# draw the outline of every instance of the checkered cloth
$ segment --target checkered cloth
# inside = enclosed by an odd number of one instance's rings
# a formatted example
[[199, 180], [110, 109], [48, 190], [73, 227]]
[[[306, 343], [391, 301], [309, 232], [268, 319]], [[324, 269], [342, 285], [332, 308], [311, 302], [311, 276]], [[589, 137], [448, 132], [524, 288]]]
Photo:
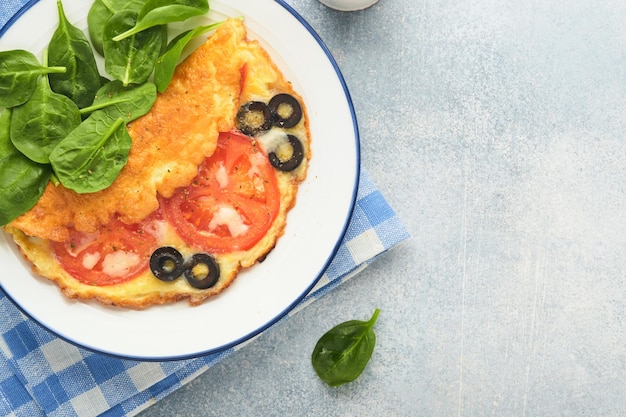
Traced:
[[[136, 414], [196, 377], [223, 358], [237, 351], [239, 346], [214, 354], [192, 359], [166, 362], [143, 362], [113, 358], [88, 351], [61, 340], [22, 314], [0, 290], [0, 412], [0, 416], [34, 417], [41, 416], [127, 416]], [[335, 257], [317, 285], [285, 319], [347, 280], [372, 262], [377, 256], [408, 237], [407, 231], [365, 172], [361, 172], [357, 202], [346, 235]], [[0, 35], [21, 13], [38, 0], [0, 0]]]
[[[41, 416], [124, 416], [136, 414], [196, 377], [223, 358], [237, 351], [239, 346], [214, 354], [188, 360], [164, 362], [142, 362], [118, 359], [84, 350], [56, 337], [25, 316], [0, 292], [0, 408], [0, 415], [32, 417]], [[375, 257], [409, 236], [394, 212], [366, 174], [362, 172], [357, 202], [346, 235], [337, 254], [315, 288], [287, 317], [293, 314], [347, 280], [373, 261]]]

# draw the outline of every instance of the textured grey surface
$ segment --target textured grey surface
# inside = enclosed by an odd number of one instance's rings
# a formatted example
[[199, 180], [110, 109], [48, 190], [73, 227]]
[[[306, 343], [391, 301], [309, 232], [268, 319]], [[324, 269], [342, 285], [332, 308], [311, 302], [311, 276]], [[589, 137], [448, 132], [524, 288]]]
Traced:
[[[626, 66], [626, 1], [528, 0], [521, 2], [489, 0], [382, 0], [366, 11], [342, 13], [327, 9], [316, 0], [288, 1], [314, 27], [336, 58], [352, 94], [361, 130], [363, 164], [413, 236], [382, 257], [358, 277], [274, 328], [191, 383], [145, 411], [144, 416], [626, 416]], [[335, 323], [354, 318], [368, 319], [375, 307], [382, 309], [376, 328], [378, 343], [368, 368], [356, 382], [331, 390], [316, 378], [308, 360], [317, 338]]]

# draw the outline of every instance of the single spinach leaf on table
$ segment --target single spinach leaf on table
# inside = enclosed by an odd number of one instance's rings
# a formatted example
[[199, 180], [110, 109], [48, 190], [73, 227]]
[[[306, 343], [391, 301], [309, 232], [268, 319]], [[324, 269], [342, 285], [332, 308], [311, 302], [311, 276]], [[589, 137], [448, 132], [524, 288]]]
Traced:
[[10, 139], [10, 123], [12, 115], [12, 109], [3, 109], [0, 114], [0, 225], [4, 226], [30, 209], [37, 203], [50, 179], [51, 171], [50, 166], [36, 163], [29, 159], [14, 147]]
[[156, 100], [157, 96], [156, 86], [153, 82], [148, 82], [134, 86], [124, 87], [120, 80], [115, 80], [106, 84], [99, 89], [92, 105], [86, 108], [80, 110], [81, 114], [87, 114], [98, 110], [102, 110], [112, 119], [123, 118], [126, 123], [134, 120], [142, 116], [148, 112]]
[[147, 0], [138, 15], [136, 24], [132, 27], [117, 35], [112, 40], [119, 41], [152, 27], [186, 20], [192, 17], [202, 15], [208, 13], [209, 9], [208, 0]]
[[10, 127], [10, 135], [13, 145], [27, 157], [36, 162], [48, 165], [50, 153], [71, 131], [81, 123], [81, 116], [75, 103], [69, 98], [61, 94], [56, 93], [51, 90], [46, 75], [39, 78], [34, 94], [26, 103], [13, 109]]
[[0, 107], [10, 108], [23, 104], [29, 100], [36, 88], [38, 78], [42, 75], [52, 73], [62, 73], [66, 71], [66, 67], [50, 67], [41, 65], [36, 57], [30, 52], [23, 50], [0, 51]]
[[123, 118], [111, 119], [102, 109], [93, 113], [86, 119], [63, 140], [57, 146], [50, 155], [50, 159], [55, 175], [63, 186], [78, 193], [90, 193], [100, 191], [111, 185], [127, 162], [132, 140], [127, 131]]
[[109, 19], [116, 13], [123, 10], [132, 10], [139, 13], [146, 0], [95, 0], [89, 10], [87, 19], [89, 36], [94, 48], [100, 55], [104, 56], [103, 39], [104, 28]]
[[117, 13], [107, 21], [104, 32], [105, 71], [115, 79], [122, 81], [123, 85], [138, 84], [146, 82], [152, 73], [157, 60], [162, 50], [164, 32], [162, 27], [156, 26], [133, 35], [118, 42], [112, 41], [114, 36], [127, 28], [134, 26], [138, 15], [132, 10], [124, 10]]
[[64, 66], [68, 70], [62, 74], [53, 74], [49, 76], [52, 90], [68, 97], [74, 101], [79, 108], [89, 106], [92, 102], [95, 94], [102, 84], [92, 48], [85, 34], [67, 20], [61, 1], [57, 0], [57, 6], [59, 18], [59, 24], [52, 36], [48, 48], [48, 63], [52, 66]]
[[197, 27], [193, 29], [182, 33], [172, 40], [169, 44], [167, 49], [157, 60], [155, 68], [154, 81], [159, 92], [164, 92], [169, 84], [186, 45], [193, 39], [201, 35], [217, 28], [222, 22], [209, 25]]
[[351, 320], [335, 326], [321, 337], [314, 348], [311, 358], [313, 368], [320, 378], [331, 386], [337, 386], [355, 380], [362, 372], [366, 366], [372, 354], [376, 340], [373, 328], [380, 312], [377, 308], [369, 321]]

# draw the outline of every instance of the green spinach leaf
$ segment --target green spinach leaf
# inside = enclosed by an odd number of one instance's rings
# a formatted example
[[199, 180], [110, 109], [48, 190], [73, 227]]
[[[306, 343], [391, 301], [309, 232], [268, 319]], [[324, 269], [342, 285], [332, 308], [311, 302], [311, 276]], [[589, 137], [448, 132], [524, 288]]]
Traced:
[[167, 50], [157, 60], [155, 68], [154, 81], [159, 92], [164, 92], [170, 82], [185, 47], [191, 40], [218, 27], [222, 22], [205, 26], [200, 26], [188, 31], [184, 32], [172, 40], [168, 46]]
[[52, 90], [68, 97], [74, 101], [80, 109], [92, 103], [95, 93], [101, 87], [100, 76], [91, 45], [84, 33], [67, 20], [61, 1], [57, 0], [57, 6], [59, 18], [59, 24], [52, 36], [48, 48], [48, 63], [52, 66], [64, 66], [68, 70], [62, 74], [53, 74], [49, 76]]
[[377, 308], [369, 321], [352, 320], [337, 325], [322, 336], [317, 343], [313, 351], [311, 359], [313, 368], [320, 378], [331, 386], [337, 386], [355, 380], [362, 372], [366, 366], [372, 354], [376, 340], [373, 328], [380, 312]]
[[119, 41], [149, 28], [174, 22], [183, 21], [195, 16], [206, 14], [209, 10], [208, 0], [147, 0], [140, 12], [136, 24], [132, 27], [114, 37], [113, 41]]
[[0, 51], [0, 107], [8, 108], [20, 105], [29, 100], [35, 90], [39, 76], [50, 73], [62, 73], [66, 71], [66, 67], [49, 67], [41, 65], [36, 57], [30, 52], [23, 50]]
[[49, 181], [51, 172], [49, 165], [42, 165], [32, 161], [25, 156], [14, 147], [10, 139], [10, 122], [12, 115], [12, 109], [3, 109], [0, 114], [0, 225], [5, 225], [32, 208], [37, 202], [43, 193]]
[[111, 185], [127, 162], [132, 140], [128, 133], [123, 118], [112, 119], [101, 109], [93, 113], [66, 137], [53, 151], [49, 157], [56, 176], [65, 187], [79, 193], [90, 193], [100, 191]]
[[10, 135], [13, 145], [26, 156], [37, 163], [46, 164], [50, 162], [49, 155], [56, 146], [62, 140], [76, 127], [81, 123], [81, 116], [78, 108], [72, 100], [61, 94], [56, 93], [51, 90], [46, 76], [40, 77], [33, 95], [25, 104], [14, 108], [11, 120]]
[[87, 19], [89, 36], [94, 48], [100, 55], [104, 55], [103, 42], [103, 35], [105, 26], [109, 19], [117, 12], [128, 9], [139, 13], [146, 0], [95, 0], [89, 10]]
[[107, 21], [104, 32], [105, 68], [109, 75], [122, 82], [124, 86], [146, 82], [152, 73], [157, 60], [162, 48], [164, 31], [158, 26], [148, 29], [117, 42], [111, 40], [114, 36], [127, 28], [134, 26], [138, 15], [132, 10], [124, 10], [117, 13]]
[[156, 100], [157, 96], [156, 87], [154, 83], [148, 82], [134, 86], [124, 87], [119, 80], [114, 80], [104, 85], [97, 93], [92, 106], [80, 110], [81, 114], [87, 114], [97, 110], [104, 110], [110, 119], [123, 118], [126, 123], [141, 117], [149, 111]]

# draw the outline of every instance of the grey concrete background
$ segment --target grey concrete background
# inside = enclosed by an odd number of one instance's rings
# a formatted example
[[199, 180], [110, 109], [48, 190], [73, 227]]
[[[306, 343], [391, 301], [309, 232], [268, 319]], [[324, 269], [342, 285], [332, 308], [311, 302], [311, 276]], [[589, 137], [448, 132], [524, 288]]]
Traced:
[[[363, 12], [336, 12], [313, 0], [287, 0], [320, 34], [336, 59], [351, 91], [361, 130], [363, 165], [413, 235], [354, 279], [279, 325], [178, 391], [141, 413], [142, 417], [175, 416], [626, 416], [626, 45], [626, 2], [577, 0], [382, 0]], [[318, 337], [335, 324], [352, 318], [368, 319], [376, 306], [382, 310], [376, 329], [378, 343], [368, 367], [357, 381], [339, 388], [329, 389], [315, 376], [308, 359]]]

